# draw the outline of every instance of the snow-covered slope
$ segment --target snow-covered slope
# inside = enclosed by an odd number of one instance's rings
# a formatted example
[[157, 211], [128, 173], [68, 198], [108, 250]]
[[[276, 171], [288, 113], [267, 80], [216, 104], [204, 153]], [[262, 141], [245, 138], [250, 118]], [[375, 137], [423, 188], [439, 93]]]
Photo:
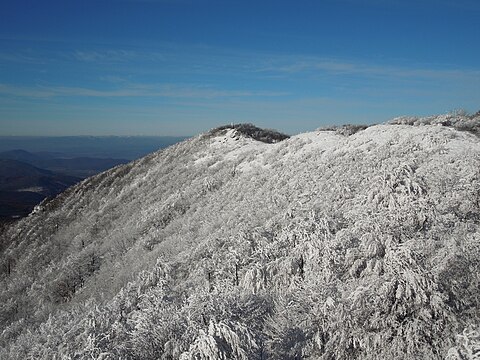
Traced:
[[82, 182], [52, 201], [37, 208], [34, 213], [4, 233], [0, 246], [2, 265], [0, 296], [0, 358], [50, 358], [224, 359], [376, 359], [461, 358], [478, 345], [479, 306], [480, 206], [480, 142], [477, 136], [445, 126], [376, 125], [347, 137], [335, 131], [318, 131], [302, 134], [275, 143], [264, 143], [228, 127], [199, 136]]

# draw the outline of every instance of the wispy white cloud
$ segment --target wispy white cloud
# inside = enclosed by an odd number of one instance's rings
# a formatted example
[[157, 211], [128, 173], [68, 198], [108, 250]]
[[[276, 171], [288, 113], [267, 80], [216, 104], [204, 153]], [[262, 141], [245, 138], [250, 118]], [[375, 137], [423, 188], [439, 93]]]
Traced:
[[34, 54], [15, 51], [17, 52], [0, 52], [0, 62], [18, 63], [23, 64], [44, 64], [48, 61], [42, 56], [37, 55], [39, 54]]
[[453, 79], [466, 78], [473, 79], [471, 78], [480, 79], [480, 70], [472, 69], [460, 69], [413, 67], [405, 67], [389, 65], [378, 65], [359, 62], [348, 62], [340, 60], [316, 58], [305, 58], [299, 57], [296, 59], [292, 57], [286, 58], [279, 57], [271, 59], [269, 64], [263, 67], [259, 67], [254, 71], [262, 73], [296, 74], [310, 72], [325, 73], [335, 75], [358, 75], [374, 77], [405, 78]]
[[127, 83], [130, 81], [128, 77], [125, 77], [113, 75], [102, 75], [104, 76], [100, 76], [99, 79], [104, 82], [118, 84], [123, 83]]
[[0, 84], [0, 93], [7, 95], [18, 97], [43, 98], [62, 97], [88, 97], [107, 98], [130, 97], [154, 97], [177, 98], [209, 99], [233, 97], [231, 98], [253, 97], [276, 97], [289, 95], [285, 92], [271, 91], [228, 90], [203, 87], [181, 87], [174, 85], [161, 85], [155, 86], [147, 84], [133, 84], [128, 87], [104, 90], [80, 87], [50, 86], [18, 87], [6, 84]]
[[22, 87], [9, 85], [0, 83], [0, 94], [8, 95], [16, 97], [39, 98], [48, 98], [54, 96], [54, 93], [43, 88], [33, 87]]
[[[427, 64], [421, 66], [392, 61], [377, 63], [368, 60], [332, 58], [297, 54], [286, 55], [202, 46], [173, 46], [163, 45], [156, 47], [124, 47], [124, 49], [86, 47], [81, 50], [66, 49], [42, 55], [50, 61], [47, 75], [37, 75], [30, 83], [4, 79], [0, 87], [0, 94], [8, 100], [22, 101], [26, 104], [32, 99], [62, 103], [73, 103], [72, 99], [135, 99], [131, 101], [116, 101], [115, 105], [127, 104], [131, 106], [148, 103], [181, 109], [189, 107], [196, 109], [208, 107], [212, 113], [224, 107], [231, 107], [243, 101], [232, 113], [248, 112], [250, 102], [257, 104], [254, 110], [266, 116], [266, 109], [277, 115], [280, 107], [285, 114], [301, 110], [301, 104], [288, 102], [315, 97], [316, 101], [304, 105], [316, 110], [329, 106], [320, 97], [328, 97], [350, 103], [361, 101], [360, 108], [394, 99], [404, 104], [424, 102], [429, 105], [435, 99], [452, 99], [461, 104], [477, 100], [480, 89], [480, 68], [453, 68], [445, 65]], [[77, 65], [84, 76], [78, 77]], [[31, 61], [20, 56], [17, 61]], [[105, 101], [109, 106], [115, 101]], [[263, 107], [259, 105], [262, 101], [266, 103]], [[36, 57], [34, 52], [27, 54]]]
[[134, 59], [137, 55], [134, 51], [122, 50], [112, 50], [77, 50], [73, 52], [73, 57], [77, 60], [87, 62], [121, 62], [128, 61]]
[[[173, 74], [185, 74], [220, 76], [276, 77], [292, 77], [304, 74], [322, 74], [336, 76], [354, 75], [368, 77], [399, 79], [480, 79], [480, 68], [470, 69], [463, 67], [454, 68], [448, 65], [435, 64], [413, 65], [395, 65], [393, 61], [378, 64], [373, 61], [357, 59], [344, 59], [310, 56], [300, 54], [286, 55], [247, 51], [196, 45], [176, 45], [161, 43], [151, 47], [149, 51], [144, 47], [136, 47], [132, 45], [116, 48], [100, 47], [96, 46], [45, 53], [41, 51], [0, 51], [0, 61], [15, 63], [35, 63], [40, 64], [49, 63], [57, 69], [59, 64], [66, 70], [71, 66], [72, 60], [84, 63], [88, 72], [103, 71], [112, 64], [124, 64], [117, 76], [124, 77], [127, 73], [133, 76], [137, 74], [157, 76]], [[385, 0], [371, 0], [380, 2]], [[101, 70], [98, 65], [104, 66]]]

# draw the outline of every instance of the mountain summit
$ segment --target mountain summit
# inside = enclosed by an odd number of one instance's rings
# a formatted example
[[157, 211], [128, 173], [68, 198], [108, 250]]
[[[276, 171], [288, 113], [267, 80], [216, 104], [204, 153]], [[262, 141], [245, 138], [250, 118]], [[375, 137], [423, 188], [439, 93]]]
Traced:
[[480, 139], [470, 132], [453, 128], [462, 118], [453, 116], [449, 124], [401, 118], [393, 124], [314, 131], [290, 137], [248, 126], [221, 127], [86, 180], [36, 208], [33, 214], [5, 230], [0, 241], [0, 358], [143, 359], [439, 359], [463, 359], [478, 351], [480, 316]]

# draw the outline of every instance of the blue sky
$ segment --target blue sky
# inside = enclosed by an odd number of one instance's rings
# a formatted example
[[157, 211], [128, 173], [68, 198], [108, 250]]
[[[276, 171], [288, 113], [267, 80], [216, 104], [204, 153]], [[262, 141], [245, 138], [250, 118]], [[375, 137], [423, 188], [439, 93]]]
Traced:
[[424, 115], [442, 113], [461, 108], [471, 112], [480, 110], [480, 2], [472, 0], [364, 0], [287, 1], [213, 0], [99, 0], [67, 1], [5, 0], [0, 3], [0, 135], [192, 135], [222, 124], [234, 122], [249, 122], [290, 133], [297, 133], [329, 124], [381, 122], [400, 115]]

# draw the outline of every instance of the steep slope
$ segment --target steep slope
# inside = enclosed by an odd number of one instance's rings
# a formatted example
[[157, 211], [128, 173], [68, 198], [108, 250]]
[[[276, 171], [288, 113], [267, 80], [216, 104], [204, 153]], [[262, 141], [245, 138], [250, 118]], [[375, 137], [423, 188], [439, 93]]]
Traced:
[[[228, 358], [259, 359], [319, 358], [323, 359], [436, 358], [463, 356], [478, 342], [479, 306], [480, 142], [474, 135], [442, 126], [375, 125], [348, 137], [333, 131], [319, 131], [298, 135], [276, 143], [261, 142], [229, 126], [191, 139], [154, 154], [86, 180], [36, 209], [34, 213], [5, 232], [0, 245], [2, 264], [0, 302], [0, 358], [53, 358], [224, 359]], [[463, 338], [456, 337], [465, 330]]]

